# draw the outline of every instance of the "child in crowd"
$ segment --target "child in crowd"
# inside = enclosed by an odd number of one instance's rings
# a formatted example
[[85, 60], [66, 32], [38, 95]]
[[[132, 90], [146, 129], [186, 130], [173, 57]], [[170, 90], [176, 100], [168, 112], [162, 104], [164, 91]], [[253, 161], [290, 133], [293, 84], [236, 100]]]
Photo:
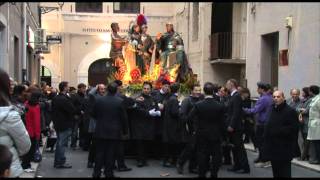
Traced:
[[31, 168], [31, 162], [33, 159], [36, 151], [37, 145], [37, 144], [40, 140], [41, 127], [40, 126], [40, 108], [39, 101], [41, 94], [41, 92], [37, 90], [34, 90], [31, 94], [30, 100], [25, 103], [26, 111], [26, 116], [25, 114], [26, 122], [26, 128], [29, 134], [31, 142], [31, 147], [29, 151], [26, 155], [23, 156], [22, 161], [22, 167], [25, 171], [26, 172], [30, 173], [36, 171]]
[[5, 145], [0, 144], [0, 155], [1, 153], [0, 160], [0, 179], [3, 178], [8, 178], [10, 175], [10, 168], [12, 161], [13, 156], [11, 152], [9, 150]]

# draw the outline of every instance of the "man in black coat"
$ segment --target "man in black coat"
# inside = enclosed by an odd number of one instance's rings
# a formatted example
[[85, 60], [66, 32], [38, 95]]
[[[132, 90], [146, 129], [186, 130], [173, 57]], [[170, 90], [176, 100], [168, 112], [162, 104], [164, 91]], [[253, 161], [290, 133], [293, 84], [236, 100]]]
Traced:
[[189, 116], [190, 120], [192, 120], [195, 127], [195, 132], [198, 152], [197, 156], [199, 167], [199, 177], [206, 177], [206, 174], [209, 169], [210, 156], [212, 156], [211, 167], [211, 178], [217, 178], [218, 171], [221, 165], [222, 159], [221, 144], [223, 132], [223, 124], [224, 106], [214, 99], [213, 94], [214, 84], [207, 82], [204, 86], [205, 99], [196, 103], [191, 111]]
[[203, 99], [203, 97], [201, 93], [201, 87], [199, 84], [195, 84], [192, 89], [192, 94], [188, 97], [187, 97], [181, 102], [180, 115], [181, 119], [183, 122], [183, 136], [184, 148], [180, 154], [178, 159], [177, 162], [177, 170], [179, 174], [183, 174], [183, 167], [185, 163], [189, 160], [189, 172], [197, 174], [198, 173], [197, 169], [196, 150], [196, 139], [194, 133], [194, 126], [192, 122], [194, 122], [192, 120], [188, 120], [188, 116], [190, 112], [196, 103], [197, 102]]
[[[117, 166], [116, 166], [119, 172], [130, 171], [133, 169], [127, 167], [125, 163], [125, 141], [123, 140], [121, 140], [118, 147], [116, 151], [116, 158]], [[134, 102], [132, 98], [130, 98], [123, 94], [123, 90], [122, 81], [118, 80], [113, 81], [118, 85], [116, 96], [120, 97], [123, 101], [124, 105], [128, 115], [129, 115], [128, 111], [134, 104]], [[128, 121], [129, 123], [129, 120]], [[130, 130], [130, 127], [129, 128]]]
[[296, 115], [296, 111], [288, 105], [285, 101], [284, 95], [282, 91], [275, 91], [273, 94], [273, 98], [274, 104], [265, 127], [264, 138], [264, 150], [262, 155], [262, 159], [271, 161], [273, 176], [276, 178], [280, 177], [287, 178], [291, 178], [291, 162], [292, 158], [296, 156], [295, 153], [295, 146], [298, 140], [299, 122], [298, 118]]
[[72, 128], [74, 124], [74, 118], [75, 108], [69, 95], [67, 94], [69, 90], [68, 82], [63, 81], [59, 85], [60, 94], [53, 98], [52, 103], [52, 116], [54, 127], [56, 131], [57, 135], [56, 149], [55, 154], [54, 167], [57, 168], [71, 168], [72, 166], [66, 163], [65, 150], [65, 146], [66, 148], [68, 144], [68, 140], [72, 133]]
[[170, 89], [170, 82], [166, 80], [163, 80], [161, 85], [162, 85], [160, 90], [156, 90], [152, 91], [151, 95], [155, 101], [158, 106], [160, 111], [161, 111], [161, 116], [159, 117], [155, 117], [155, 134], [154, 139], [152, 143], [152, 150], [153, 154], [157, 159], [162, 157], [163, 155], [163, 145], [162, 140], [163, 132], [164, 112], [163, 104], [167, 101], [170, 95], [169, 91]]
[[141, 95], [136, 99], [136, 107], [135, 107], [131, 118], [132, 122], [132, 139], [136, 141], [136, 146], [138, 155], [137, 162], [138, 162], [137, 166], [140, 167], [146, 166], [147, 147], [151, 146], [150, 142], [154, 139], [155, 123], [155, 116], [160, 117], [161, 113], [158, 109], [156, 112], [157, 105], [153, 99], [150, 95], [152, 88], [152, 84], [148, 82], [143, 82], [143, 91]]
[[178, 95], [178, 91], [180, 86], [179, 83], [175, 83], [170, 86], [170, 91], [171, 95], [167, 101], [164, 105], [164, 112], [163, 131], [164, 153], [164, 157], [163, 166], [166, 167], [175, 167], [175, 161], [180, 151], [180, 147], [182, 142], [182, 124], [183, 124], [180, 118], [179, 107]]
[[108, 95], [97, 99], [93, 107], [92, 115], [96, 121], [96, 126], [94, 134], [94, 137], [96, 141], [96, 152], [95, 165], [94, 169], [93, 176], [99, 178], [101, 175], [101, 170], [104, 165], [105, 168], [104, 173], [107, 178], [114, 177], [113, 170], [114, 163], [115, 159], [115, 152], [119, 144], [120, 140], [128, 136], [128, 130], [127, 115], [124, 104], [122, 99], [116, 96], [117, 88], [117, 84], [113, 82], [107, 86]]
[[[86, 93], [86, 85], [82, 83], [81, 83], [77, 85], [78, 90], [77, 92], [73, 97], [73, 101], [74, 105], [76, 108], [75, 118], [78, 124], [79, 125], [75, 125], [74, 133], [75, 137], [73, 138], [77, 138], [78, 132], [78, 128], [79, 130], [79, 145], [83, 150], [88, 151], [89, 149], [89, 136], [88, 132], [89, 122], [89, 98]], [[72, 145], [76, 146], [77, 139], [74, 139], [75, 143]]]
[[229, 81], [228, 79], [226, 86], [229, 91], [231, 96], [228, 104], [227, 113], [228, 117], [227, 118], [228, 126], [227, 131], [228, 129], [230, 139], [230, 143], [234, 146], [232, 150], [233, 154], [234, 161], [234, 165], [233, 168], [227, 170], [238, 173], [250, 173], [250, 168], [246, 151], [244, 147], [243, 136], [242, 112], [242, 99], [238, 91], [237, 90], [238, 84], [236, 80], [232, 79], [230, 79]]

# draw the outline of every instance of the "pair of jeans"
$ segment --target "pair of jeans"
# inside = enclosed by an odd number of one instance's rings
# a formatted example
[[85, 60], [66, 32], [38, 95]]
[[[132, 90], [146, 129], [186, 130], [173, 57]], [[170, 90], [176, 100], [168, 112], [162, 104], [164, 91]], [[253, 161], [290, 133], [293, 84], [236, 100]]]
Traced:
[[55, 167], [57, 165], [63, 165], [66, 161], [65, 153], [65, 149], [68, 145], [68, 140], [69, 138], [72, 134], [72, 129], [70, 128], [67, 129], [62, 131], [57, 131], [57, 138], [56, 147], [54, 163]]
[[75, 147], [77, 146], [77, 142], [79, 138], [79, 130], [78, 132], [79, 126], [79, 122], [75, 122], [72, 130], [71, 143], [71, 147]]

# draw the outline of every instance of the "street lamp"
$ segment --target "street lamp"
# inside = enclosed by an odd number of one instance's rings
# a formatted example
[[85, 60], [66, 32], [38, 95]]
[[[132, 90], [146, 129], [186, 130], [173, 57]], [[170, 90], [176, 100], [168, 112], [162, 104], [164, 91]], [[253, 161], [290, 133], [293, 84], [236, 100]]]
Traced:
[[59, 11], [60, 9], [61, 11], [64, 4], [64, 2], [58, 2], [59, 7], [55, 7], [43, 6], [40, 7], [41, 11], [41, 14], [45, 14], [55, 10]]

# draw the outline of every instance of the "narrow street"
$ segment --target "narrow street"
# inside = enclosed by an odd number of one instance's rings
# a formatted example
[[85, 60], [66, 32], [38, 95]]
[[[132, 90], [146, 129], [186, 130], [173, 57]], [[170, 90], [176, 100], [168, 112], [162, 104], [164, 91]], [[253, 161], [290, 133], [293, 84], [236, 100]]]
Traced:
[[[49, 178], [56, 177], [61, 178], [66, 177], [70, 177], [74, 178], [79, 177], [92, 177], [92, 169], [88, 169], [86, 166], [88, 153], [81, 150], [77, 150], [73, 151], [68, 148], [66, 155], [67, 159], [73, 167], [72, 169], [57, 169], [53, 168], [54, 153], [43, 152], [43, 161], [41, 162], [35, 177], [44, 177]], [[187, 166], [185, 166], [185, 172], [182, 176], [177, 173], [175, 168], [165, 168], [161, 166], [161, 161], [152, 160], [148, 162], [149, 166], [141, 168], [136, 167], [136, 161], [132, 159], [127, 159], [126, 163], [128, 167], [132, 168], [132, 171], [126, 172], [119, 172], [115, 171], [115, 176], [122, 177], [139, 177], [143, 178], [152, 177], [156, 178], [159, 177], [182, 178], [180, 177], [187, 178], [197, 177], [197, 175], [188, 173]], [[219, 172], [218, 177], [238, 177], [242, 178], [249, 177], [272, 177], [272, 172], [271, 167], [265, 168], [254, 168], [253, 161], [256, 156], [256, 153], [249, 151], [247, 151], [251, 169], [251, 174], [237, 174], [227, 171], [228, 166], [223, 166]], [[302, 178], [303, 177], [319, 177], [320, 173], [307, 169], [294, 165], [292, 165], [292, 177]], [[169, 176], [160, 176], [165, 174], [169, 174]]]

